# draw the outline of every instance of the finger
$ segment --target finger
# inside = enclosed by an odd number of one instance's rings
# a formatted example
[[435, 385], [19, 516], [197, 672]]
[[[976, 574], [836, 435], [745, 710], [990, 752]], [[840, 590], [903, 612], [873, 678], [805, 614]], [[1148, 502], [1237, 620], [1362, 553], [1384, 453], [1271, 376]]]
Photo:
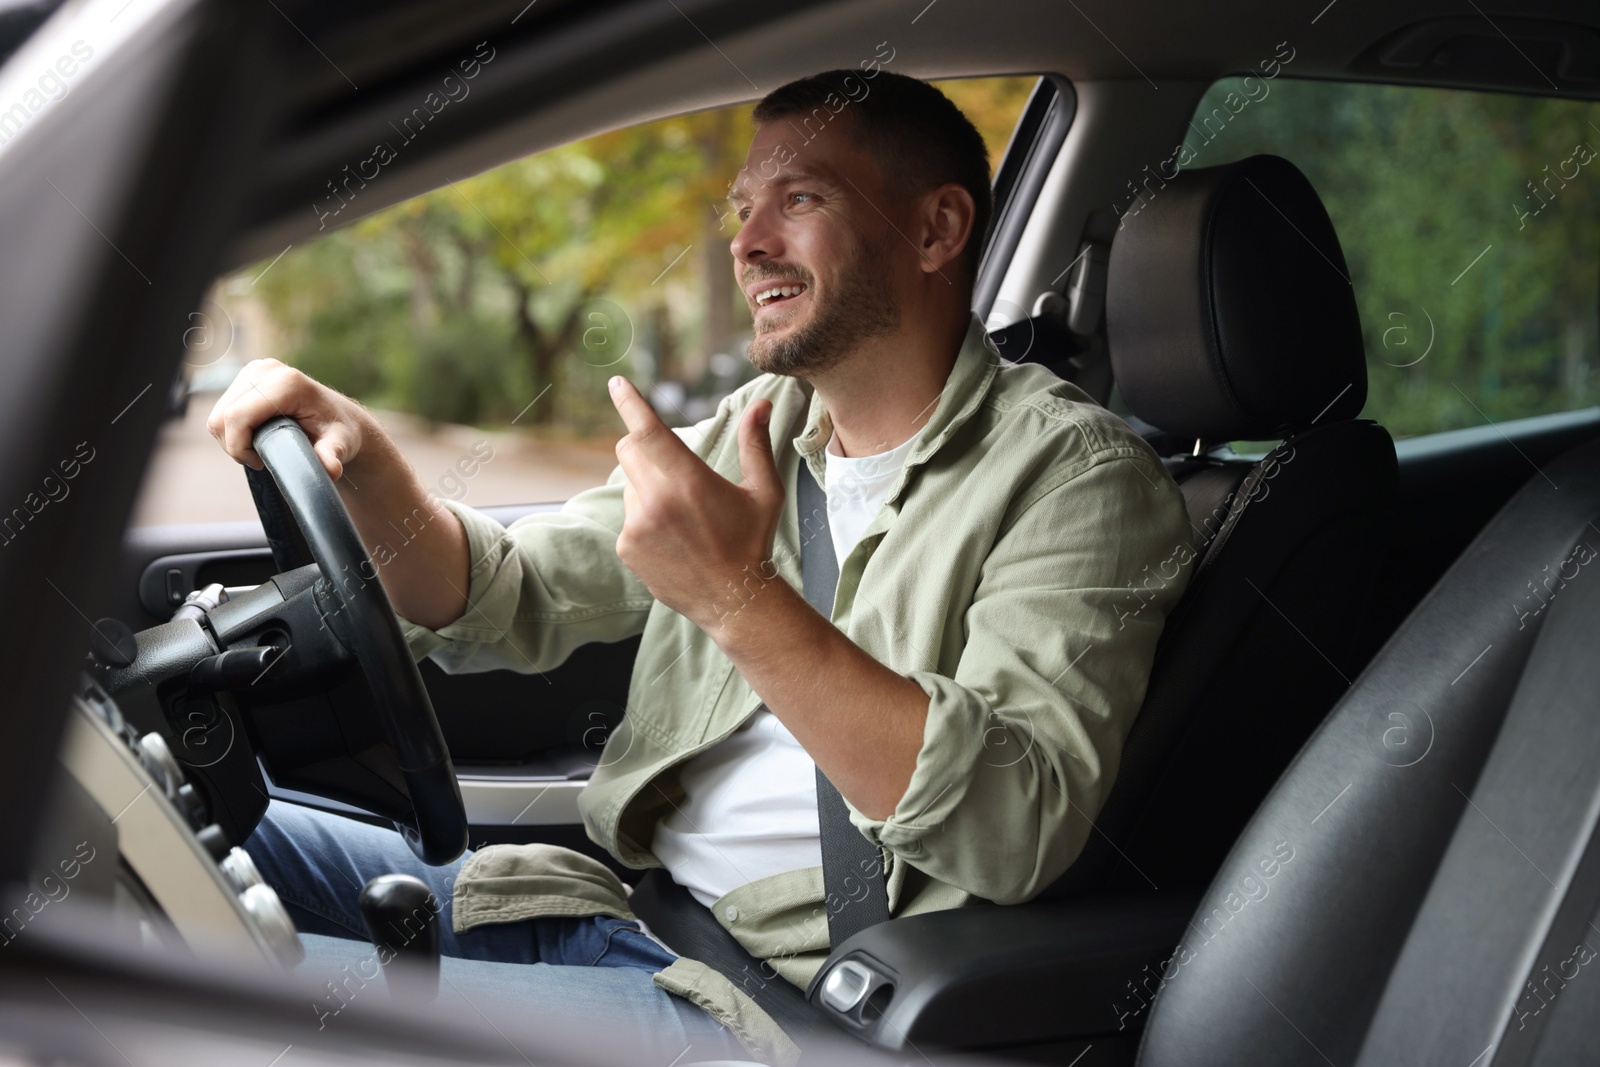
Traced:
[[[206, 421], [207, 432], [227, 451], [226, 438], [226, 430], [229, 414], [243, 391], [249, 388], [249, 376], [256, 368], [257, 364], [253, 361], [240, 370], [216, 402]], [[229, 452], [230, 457], [238, 460], [242, 458]]]
[[297, 396], [298, 372], [274, 359], [251, 361], [242, 369], [218, 405], [221, 412], [220, 432], [213, 432], [230, 456], [259, 470], [263, 465], [253, 443], [256, 429], [267, 420], [278, 415], [299, 415], [308, 413], [295, 410], [301, 398]]
[[[670, 469], [697, 457], [657, 415], [634, 385], [618, 375], [611, 379], [609, 385], [611, 398], [629, 431], [626, 448], [619, 444], [619, 460], [627, 469], [627, 462], [621, 458], [624, 452], [639, 452], [651, 463], [662, 469]], [[630, 476], [635, 472], [629, 468]]]
[[221, 432], [220, 416], [244, 393], [248, 391], [256, 378], [268, 373], [280, 364], [274, 359], [259, 359], [250, 361], [243, 366], [219, 398], [207, 423], [207, 428], [215, 435]]
[[617, 461], [624, 473], [626, 486], [630, 488], [654, 485], [662, 478], [662, 473], [658, 465], [647, 455], [642, 452], [639, 446], [639, 440], [631, 433], [619, 439], [614, 450]]
[[351, 457], [355, 447], [355, 442], [349, 428], [344, 423], [334, 422], [326, 427], [316, 438], [313, 448], [332, 479], [336, 482], [341, 478], [345, 465]]
[[254, 447], [255, 432], [267, 421], [277, 416], [291, 413], [284, 407], [285, 377], [282, 373], [272, 372], [248, 383], [227, 414], [223, 440], [224, 448], [242, 462], [251, 461], [250, 465], [260, 469], [264, 466]]
[[244, 367], [216, 406], [207, 426], [229, 457], [260, 471], [264, 466], [253, 446], [254, 431], [262, 423], [282, 411], [271, 396], [282, 391], [283, 372], [288, 369], [273, 361], [254, 361]]
[[360, 446], [354, 430], [329, 409], [324, 389], [299, 372], [273, 359], [253, 361], [243, 368], [208, 417], [207, 428], [232, 458], [259, 471], [265, 467], [253, 445], [256, 430], [266, 421], [281, 414], [293, 418], [301, 425], [329, 476], [339, 480], [345, 466], [353, 457]]
[[624, 561], [625, 565], [633, 547], [633, 532], [628, 522], [629, 517], [636, 516], [639, 512], [638, 496], [631, 483], [624, 481], [623, 486], [624, 520], [623, 529], [619, 532], [615, 547], [618, 558]]
[[635, 386], [624, 377], [614, 375], [607, 384], [614, 405], [630, 433], [639, 433], [666, 427]]
[[631, 519], [637, 520], [642, 511], [643, 494], [652, 494], [663, 491], [671, 492], [670, 484], [665, 484], [661, 472], [633, 446], [633, 437], [627, 435], [617, 443], [616, 452], [618, 463], [624, 475], [622, 482], [625, 521]]
[[772, 405], [770, 401], [758, 400], [751, 404], [740, 421], [739, 432], [739, 454], [743, 488], [759, 500], [770, 505], [783, 501], [784, 489], [774, 458], [769, 428]]

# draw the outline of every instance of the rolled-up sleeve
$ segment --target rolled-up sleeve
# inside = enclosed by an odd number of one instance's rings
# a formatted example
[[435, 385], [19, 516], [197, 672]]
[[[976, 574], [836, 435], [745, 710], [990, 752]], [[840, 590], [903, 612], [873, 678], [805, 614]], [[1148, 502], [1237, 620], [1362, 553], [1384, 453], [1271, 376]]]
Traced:
[[506, 527], [481, 512], [453, 500], [441, 502], [462, 521], [470, 552], [468, 607], [459, 619], [435, 630], [401, 618], [401, 631], [416, 659], [430, 657], [450, 674], [503, 668], [526, 673], [555, 669], [579, 646], [593, 641], [616, 641], [642, 632], [653, 599], [645, 585], [622, 564], [614, 549], [624, 516], [621, 469], [617, 467], [605, 484], [572, 497], [559, 511], [529, 514]]
[[1101, 460], [1038, 497], [998, 538], [983, 565], [977, 589], [963, 619], [966, 639], [954, 677], [926, 670], [908, 673], [930, 696], [923, 741], [908, 788], [888, 820], [872, 820], [852, 808], [853, 823], [906, 862], [939, 880], [1000, 904], [1027, 901], [1059, 877], [1079, 854], [1116, 773], [1123, 741], [1144, 697], [1159, 633], [1194, 569], [1190, 528], [1181, 492], [1153, 456], [1123, 452]]

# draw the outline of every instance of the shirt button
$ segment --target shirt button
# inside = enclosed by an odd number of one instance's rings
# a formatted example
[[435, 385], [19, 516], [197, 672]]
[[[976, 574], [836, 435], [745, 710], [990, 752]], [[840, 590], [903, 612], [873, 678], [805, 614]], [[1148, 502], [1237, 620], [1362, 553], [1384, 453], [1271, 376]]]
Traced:
[[729, 923], [737, 921], [738, 915], [738, 910], [736, 906], [730, 904], [725, 908], [724, 913], [725, 918]]

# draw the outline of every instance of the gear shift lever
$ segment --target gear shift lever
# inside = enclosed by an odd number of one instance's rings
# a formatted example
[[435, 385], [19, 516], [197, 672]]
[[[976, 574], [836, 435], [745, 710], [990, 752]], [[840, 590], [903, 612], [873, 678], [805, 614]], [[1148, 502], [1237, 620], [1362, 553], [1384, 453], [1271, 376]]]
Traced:
[[412, 1003], [432, 1001], [438, 994], [440, 945], [438, 926], [439, 904], [425, 884], [415, 876], [396, 874], [376, 876], [366, 883], [359, 897], [358, 906], [370, 939], [377, 947], [392, 999]]

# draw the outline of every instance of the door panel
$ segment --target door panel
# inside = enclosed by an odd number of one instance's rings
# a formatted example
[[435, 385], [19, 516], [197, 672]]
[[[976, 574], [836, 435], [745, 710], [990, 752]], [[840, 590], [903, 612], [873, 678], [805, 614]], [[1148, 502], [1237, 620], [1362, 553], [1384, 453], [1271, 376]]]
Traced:
[[0, 71], [0, 99], [21, 100], [29, 81], [64, 57], [91, 55], [68, 92], [9, 128], [0, 153], [0, 244], [9, 267], [0, 297], [0, 424], [0, 506], [8, 509], [0, 592], [11, 622], [0, 650], [0, 668], [7, 680], [7, 741], [0, 754], [0, 882], [29, 881], [30, 842], [57, 750], [73, 680], [80, 669], [91, 620], [105, 614], [118, 536], [130, 514], [141, 468], [164, 412], [163, 394], [176, 369], [185, 317], [220, 264], [218, 253], [262, 167], [258, 149], [281, 85], [259, 50], [238, 50], [239, 40], [266, 39], [270, 7], [174, 0], [164, 4], [73, 4], [36, 32]]

